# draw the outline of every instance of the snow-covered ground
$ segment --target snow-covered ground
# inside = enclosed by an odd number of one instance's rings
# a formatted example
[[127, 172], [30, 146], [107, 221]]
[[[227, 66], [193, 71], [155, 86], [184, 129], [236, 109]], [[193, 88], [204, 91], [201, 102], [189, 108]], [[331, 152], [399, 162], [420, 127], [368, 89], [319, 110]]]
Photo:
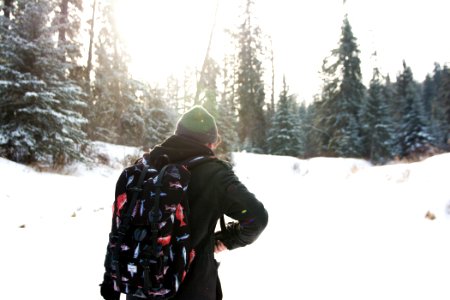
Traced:
[[[344, 299], [349, 300], [450, 299], [450, 191], [448, 187], [450, 175], [450, 153], [438, 155], [417, 163], [373, 166], [362, 160], [335, 158], [318, 158], [303, 160], [288, 157], [235, 153], [235, 172], [266, 206], [269, 212], [269, 225], [258, 241], [248, 247], [222, 253], [216, 257], [221, 262], [220, 271], [225, 300], [254, 299]], [[134, 148], [96, 143], [96, 147], [109, 156], [109, 166], [95, 166], [75, 165], [66, 170], [67, 175], [37, 172], [30, 168], [0, 158], [0, 202], [2, 209], [0, 224], [3, 240], [0, 249], [2, 298], [12, 300], [39, 298], [46, 299], [101, 299], [98, 286], [102, 278], [104, 256], [110, 224], [111, 206], [113, 200], [115, 182], [126, 156], [138, 153]], [[436, 218], [425, 218], [428, 211]]]

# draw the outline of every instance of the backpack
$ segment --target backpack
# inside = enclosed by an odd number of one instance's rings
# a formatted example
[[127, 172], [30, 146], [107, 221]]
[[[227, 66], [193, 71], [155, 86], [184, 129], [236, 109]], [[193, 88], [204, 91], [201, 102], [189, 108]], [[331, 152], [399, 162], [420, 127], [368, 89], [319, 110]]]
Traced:
[[188, 220], [189, 206], [187, 195], [187, 190], [191, 175], [188, 169], [213, 158], [209, 157], [197, 157], [183, 163], [169, 163], [167, 158], [161, 169], [148, 164], [144, 156], [133, 166], [127, 168], [122, 172], [116, 187], [116, 198], [113, 205], [113, 216], [111, 233], [109, 237], [108, 252], [111, 256], [106, 265], [106, 269], [113, 281], [115, 291], [146, 299], [167, 299], [175, 295], [184, 279], [195, 256], [195, 249], [191, 248], [190, 228]]

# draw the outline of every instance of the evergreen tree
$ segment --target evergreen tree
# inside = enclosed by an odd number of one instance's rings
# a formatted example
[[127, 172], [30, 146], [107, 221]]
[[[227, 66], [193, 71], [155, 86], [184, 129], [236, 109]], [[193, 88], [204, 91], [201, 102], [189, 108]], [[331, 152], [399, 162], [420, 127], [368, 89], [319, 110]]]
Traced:
[[441, 124], [442, 116], [441, 118], [442, 111], [440, 110], [435, 111], [437, 103], [438, 85], [441, 70], [436, 66], [433, 77], [427, 74], [425, 79], [422, 85], [422, 96], [424, 107], [424, 116], [426, 124], [430, 131], [430, 133], [435, 141], [437, 146], [442, 146], [442, 135]]
[[159, 144], [173, 134], [178, 116], [177, 111], [172, 107], [168, 106], [164, 99], [164, 90], [143, 85], [141, 91], [140, 89], [142, 95], [139, 100], [143, 103], [143, 115], [144, 121], [143, 140], [142, 145], [144, 150], [150, 149]]
[[436, 100], [437, 94], [437, 88], [436, 83], [434, 80], [434, 78], [429, 75], [426, 75], [426, 77], [422, 85], [422, 95], [424, 110], [424, 116], [428, 124], [431, 124], [432, 118], [432, 108], [433, 104]]
[[360, 129], [359, 114], [361, 106], [365, 93], [365, 88], [362, 83], [362, 79], [358, 47], [349, 22], [346, 15], [343, 23], [341, 36], [338, 48], [332, 50], [331, 56], [325, 59], [323, 66], [324, 86], [321, 99], [317, 106], [317, 127], [325, 134], [322, 134], [322, 142], [325, 152], [329, 154], [347, 157], [361, 157], [362, 153], [362, 146]]
[[182, 88], [183, 94], [181, 98], [182, 102], [178, 107], [178, 111], [182, 113], [183, 113], [191, 108], [195, 103], [196, 90], [194, 92], [193, 88], [196, 84], [196, 79], [195, 71], [190, 68], [186, 68], [184, 72], [183, 86]]
[[120, 130], [122, 133], [118, 141], [122, 144], [133, 146], [142, 146], [143, 142], [144, 133], [146, 129], [146, 121], [145, 123], [143, 108], [141, 103], [133, 103], [132, 105], [128, 105], [125, 109], [121, 116], [120, 123]]
[[142, 116], [138, 114], [140, 110], [136, 101], [136, 81], [132, 80], [129, 75], [127, 65], [129, 58], [124, 45], [116, 28], [114, 17], [115, 9], [114, 2], [105, 1], [99, 4], [99, 10], [101, 13], [100, 22], [101, 26], [96, 47], [97, 64], [95, 70], [95, 80], [93, 86], [92, 103], [89, 111], [90, 129], [90, 135], [91, 139], [123, 144], [129, 144], [131, 140], [136, 140], [134, 127]]
[[217, 95], [218, 97], [217, 82], [218, 77], [220, 74], [220, 70], [218, 65], [213, 59], [209, 58], [206, 62], [202, 79], [199, 84], [200, 89], [199, 98], [201, 105], [207, 109], [216, 119], [218, 115], [218, 110]]
[[314, 143], [314, 137], [317, 135], [313, 128], [314, 118], [314, 105], [305, 106], [307, 105], [303, 101], [298, 110], [298, 118], [299, 128], [298, 132], [299, 144], [299, 156], [303, 158], [308, 158], [319, 154], [318, 147]]
[[173, 134], [176, 122], [177, 115], [173, 109], [167, 107], [161, 106], [153, 106], [145, 110], [144, 114], [145, 120], [144, 141], [144, 149], [150, 149], [159, 144]]
[[[80, 33], [81, 22], [80, 17], [83, 11], [83, 0], [53, 0], [57, 3], [57, 7], [55, 11], [55, 17], [52, 24], [57, 27], [58, 34], [57, 35], [58, 40], [57, 44], [61, 51], [61, 61], [65, 62], [67, 70], [69, 73], [69, 78], [75, 82], [79, 86], [83, 88], [83, 94], [81, 98], [83, 102], [88, 103], [88, 98], [90, 92], [88, 88], [89, 84], [86, 75], [86, 67], [81, 65], [80, 64], [82, 42], [78, 39], [83, 36]], [[85, 116], [88, 109], [86, 104], [81, 112]]]
[[[0, 1], [0, 4], [2, 4], [1, 9], [2, 7], [3, 15], [4, 19], [0, 22], [4, 22], [6, 20], [10, 20], [11, 15], [13, 8], [13, 4], [14, 0], [2, 0], [4, 1]], [[4, 23], [0, 24], [7, 29], [9, 28], [8, 24]]]
[[426, 108], [427, 125], [430, 127], [430, 131], [437, 147], [444, 148], [448, 147], [448, 132], [449, 130], [447, 117], [448, 111], [449, 86], [448, 79], [449, 73], [446, 66], [442, 69], [439, 64], [435, 64], [433, 75], [427, 75], [423, 85], [422, 97], [423, 97]]
[[402, 116], [400, 126], [399, 136], [400, 156], [403, 157], [415, 154], [419, 152], [425, 151], [432, 141], [432, 138], [429, 134], [426, 123], [422, 99], [419, 93], [419, 89], [417, 84], [414, 80], [412, 70], [403, 62], [404, 71], [397, 77], [397, 92], [396, 96], [400, 104], [402, 105], [401, 110]]
[[326, 106], [323, 106], [323, 90], [321, 95], [316, 95], [313, 102], [309, 105], [307, 111], [307, 115], [310, 121], [303, 124], [303, 125], [309, 132], [308, 137], [309, 135], [308, 147], [313, 151], [307, 151], [305, 156], [309, 157], [320, 156], [333, 156], [337, 155], [328, 148], [328, 141], [331, 139], [327, 131], [325, 131], [326, 119], [323, 117]]
[[[215, 152], [220, 157], [226, 159], [230, 159], [231, 152], [237, 150], [237, 145], [238, 137], [236, 131], [237, 126], [236, 122], [237, 118], [236, 116], [232, 98], [227, 90], [230, 87], [224, 82], [224, 91], [222, 94], [222, 98], [219, 103], [217, 102], [218, 94], [217, 83], [220, 73], [220, 69], [217, 63], [212, 59], [208, 59], [205, 65], [202, 79], [199, 83], [198, 88], [200, 88], [199, 97], [202, 96], [200, 99], [201, 103], [215, 118], [218, 126], [221, 141]], [[228, 80], [228, 79], [224, 77], [224, 81]]]
[[216, 150], [217, 155], [223, 158], [230, 159], [231, 152], [239, 150], [238, 142], [239, 138], [236, 130], [237, 126], [237, 116], [235, 111], [232, 105], [232, 100], [226, 98], [222, 98], [220, 102], [218, 109], [218, 115], [216, 119], [217, 124], [221, 141], [218, 148]]
[[362, 131], [363, 135], [364, 157], [366, 157], [375, 163], [383, 163], [392, 157], [393, 153], [392, 143], [393, 139], [393, 133], [392, 124], [389, 111], [389, 107], [385, 97], [384, 88], [381, 82], [381, 76], [378, 69], [375, 68], [368, 92], [367, 99], [364, 104], [361, 116]]
[[297, 110], [294, 104], [293, 96], [288, 96], [288, 89], [285, 81], [283, 78], [283, 89], [280, 95], [275, 114], [272, 121], [271, 127], [269, 131], [268, 138], [269, 153], [276, 155], [281, 155], [298, 156], [300, 151], [299, 136], [299, 128]]
[[168, 77], [166, 81], [166, 85], [165, 102], [176, 111], [183, 112], [186, 110], [186, 105], [185, 107], [186, 99], [186, 92], [183, 100], [183, 96], [181, 94], [183, 90], [185, 91], [188, 89], [187, 84], [187, 76], [185, 72], [184, 85], [182, 88], [180, 81], [176, 76], [172, 75]]
[[265, 98], [262, 63], [260, 59], [262, 50], [260, 38], [260, 28], [254, 22], [252, 15], [253, 0], [245, 0], [245, 6], [244, 19], [239, 29], [238, 37], [238, 60], [237, 83], [236, 95], [239, 106], [239, 136], [247, 151], [262, 152], [266, 149], [266, 126], [264, 110], [265, 102]]
[[437, 91], [436, 98], [432, 106], [433, 116], [436, 131], [435, 132], [435, 136], [439, 146], [443, 147], [447, 150], [449, 149], [450, 141], [450, 70], [447, 66], [443, 66], [445, 67], [440, 71], [440, 77], [435, 72], [435, 79], [437, 87]]
[[75, 159], [81, 159], [81, 146], [86, 143], [85, 134], [80, 128], [86, 121], [78, 111], [83, 105], [81, 88], [66, 76], [72, 66], [69, 60], [67, 49], [72, 47], [75, 54], [77, 46], [68, 39], [63, 44], [57, 42], [54, 38], [61, 26], [58, 22], [52, 22], [51, 17], [55, 15], [56, 8], [59, 3], [51, 1], [30, 1], [18, 0], [16, 4], [12, 18], [1, 17], [2, 29], [0, 52], [0, 99], [1, 103], [0, 118], [0, 155], [19, 162], [29, 163], [33, 162], [50, 163], [54, 165], [60, 165]]
[[230, 156], [231, 152], [240, 150], [238, 132], [237, 134], [238, 122], [237, 111], [235, 101], [234, 69], [232, 64], [235, 60], [225, 57], [222, 77], [223, 80], [222, 85], [223, 89], [221, 93], [220, 100], [218, 106], [217, 117], [216, 121], [218, 126], [219, 134], [221, 137], [221, 142], [216, 150], [216, 154], [225, 159], [231, 160]]
[[72, 67], [77, 67], [77, 64], [76, 60], [81, 56], [80, 51], [81, 43], [76, 39], [79, 35], [80, 25], [80, 12], [82, 12], [82, 0], [58, 0], [58, 3], [56, 11], [56, 16], [53, 22], [54, 26], [56, 26], [58, 31], [58, 46], [63, 54], [62, 60], [66, 60], [70, 61]]
[[388, 143], [391, 148], [391, 155], [394, 157], [399, 157], [401, 153], [400, 144], [399, 146], [400, 134], [399, 124], [400, 116], [398, 103], [396, 95], [396, 84], [391, 81], [389, 74], [385, 78], [382, 93], [382, 99], [384, 97], [387, 108], [387, 114], [391, 124], [390, 133], [391, 131], [391, 139]]

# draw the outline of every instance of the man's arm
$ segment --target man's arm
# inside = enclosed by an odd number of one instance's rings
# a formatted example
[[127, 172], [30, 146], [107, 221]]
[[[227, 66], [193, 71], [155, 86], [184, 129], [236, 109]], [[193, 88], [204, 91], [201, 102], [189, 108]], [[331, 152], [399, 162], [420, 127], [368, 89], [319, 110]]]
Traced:
[[[227, 223], [225, 232], [220, 232], [216, 234], [216, 240], [220, 241], [227, 249], [233, 249], [245, 246], [254, 242], [266, 227], [268, 222], [268, 214], [262, 203], [242, 184], [231, 170], [229, 170], [220, 178], [224, 187], [224, 196], [221, 203], [222, 212], [227, 216], [235, 220], [235, 222]], [[216, 243], [216, 250], [224, 250], [220, 244]]]

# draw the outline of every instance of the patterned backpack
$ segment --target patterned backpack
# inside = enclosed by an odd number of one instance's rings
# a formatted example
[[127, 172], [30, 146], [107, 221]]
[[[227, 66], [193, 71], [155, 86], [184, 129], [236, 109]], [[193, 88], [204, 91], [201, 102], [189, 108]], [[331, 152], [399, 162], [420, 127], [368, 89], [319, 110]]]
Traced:
[[188, 169], [213, 158], [209, 157], [197, 157], [180, 164], [167, 163], [167, 157], [160, 170], [154, 166], [148, 165], [144, 155], [134, 166], [126, 168], [121, 174], [116, 187], [116, 197], [113, 208], [113, 217], [108, 249], [110, 259], [106, 261], [105, 266], [114, 283], [114, 290], [123, 293], [146, 299], [167, 299], [175, 295], [184, 279], [195, 256], [195, 249], [191, 249], [190, 238], [190, 229], [188, 220], [189, 208], [187, 196], [187, 189], [190, 178], [190, 173]]

